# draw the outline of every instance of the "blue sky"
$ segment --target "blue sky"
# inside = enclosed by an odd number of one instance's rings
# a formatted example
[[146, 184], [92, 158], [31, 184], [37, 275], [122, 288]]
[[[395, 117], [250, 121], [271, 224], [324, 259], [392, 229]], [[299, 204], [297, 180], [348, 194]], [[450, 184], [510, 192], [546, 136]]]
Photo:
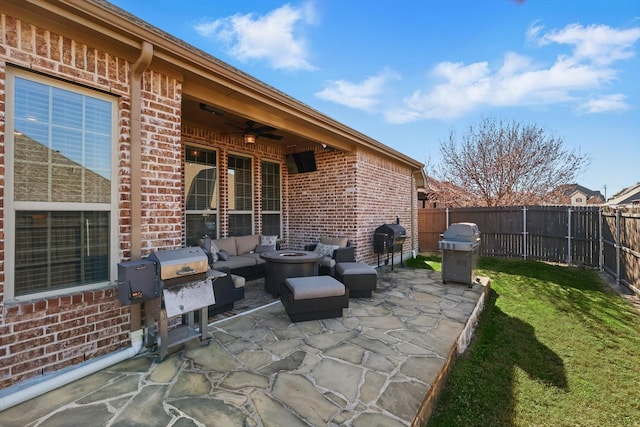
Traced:
[[535, 124], [547, 130], [547, 134], [564, 139], [566, 149], [576, 149], [591, 156], [590, 164], [577, 183], [610, 195], [640, 180], [640, 0], [323, 0], [312, 1], [172, 0], [111, 0], [116, 5], [341, 122], [421, 162], [435, 164], [439, 162], [439, 145], [453, 129], [457, 135], [464, 135], [468, 126], [478, 124], [484, 118]]

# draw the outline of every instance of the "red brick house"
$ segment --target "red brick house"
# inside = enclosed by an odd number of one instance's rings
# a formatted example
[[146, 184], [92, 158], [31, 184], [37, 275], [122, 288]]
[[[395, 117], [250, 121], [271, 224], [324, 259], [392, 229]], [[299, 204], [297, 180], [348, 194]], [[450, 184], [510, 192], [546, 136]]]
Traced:
[[[242, 72], [101, 0], [4, 1], [0, 13], [0, 189], [2, 196], [0, 222], [0, 392], [31, 384], [69, 367], [78, 368], [97, 360], [115, 360], [134, 355], [142, 324], [139, 306], [122, 306], [117, 297], [117, 263], [147, 256], [151, 251], [189, 246], [206, 231], [218, 238], [255, 233], [278, 234], [285, 248], [299, 249], [323, 236], [347, 236], [355, 247], [357, 260], [374, 264], [373, 229], [398, 217], [408, 234], [403, 248], [406, 255], [418, 250], [416, 190], [423, 185], [422, 164], [334, 120]], [[298, 173], [288, 161], [304, 152], [316, 162], [311, 172]], [[252, 142], [243, 137], [251, 133], [258, 137]]]

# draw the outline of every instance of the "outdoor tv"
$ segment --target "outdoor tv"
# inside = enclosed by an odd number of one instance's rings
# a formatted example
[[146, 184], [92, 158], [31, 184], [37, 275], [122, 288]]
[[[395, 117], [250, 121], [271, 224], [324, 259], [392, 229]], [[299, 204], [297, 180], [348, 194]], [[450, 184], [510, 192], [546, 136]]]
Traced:
[[314, 151], [305, 151], [307, 152], [294, 153], [286, 155], [286, 162], [289, 174], [295, 174], [300, 173], [313, 172], [317, 170], [316, 165]]

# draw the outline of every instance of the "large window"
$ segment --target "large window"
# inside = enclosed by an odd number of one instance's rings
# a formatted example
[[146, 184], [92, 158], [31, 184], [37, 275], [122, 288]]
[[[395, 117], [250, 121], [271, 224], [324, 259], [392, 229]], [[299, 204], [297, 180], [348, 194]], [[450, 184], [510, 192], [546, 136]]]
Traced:
[[229, 155], [227, 175], [228, 179], [228, 189], [227, 193], [228, 197], [229, 219], [229, 236], [238, 236], [249, 235], [253, 233], [253, 209], [252, 162], [251, 158], [234, 155]]
[[115, 102], [113, 97], [28, 73], [10, 69], [7, 75], [7, 173], [8, 181], [5, 210], [8, 228], [15, 231], [8, 233], [8, 297], [14, 297], [103, 282], [110, 280], [111, 249], [115, 244], [112, 234], [115, 199], [112, 186], [113, 137], [115, 117]]
[[197, 239], [206, 235], [214, 239], [218, 238], [217, 219], [218, 193], [216, 152], [195, 147], [187, 146], [185, 156], [185, 185], [186, 225], [186, 245], [191, 246], [197, 245]]
[[266, 161], [262, 161], [262, 235], [276, 235], [282, 237], [281, 230], [281, 191], [280, 164]]

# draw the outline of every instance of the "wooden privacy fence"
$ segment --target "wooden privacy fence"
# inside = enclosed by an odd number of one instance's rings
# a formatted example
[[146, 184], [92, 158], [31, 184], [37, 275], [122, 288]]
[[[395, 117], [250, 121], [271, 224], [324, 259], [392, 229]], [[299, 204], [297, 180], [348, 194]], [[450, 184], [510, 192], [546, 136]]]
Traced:
[[480, 256], [502, 256], [598, 267], [635, 292], [640, 294], [640, 208], [615, 209], [610, 207], [542, 206], [512, 206], [508, 207], [495, 207], [420, 209], [418, 217], [419, 245], [420, 252], [438, 252], [438, 240], [450, 224], [460, 222], [476, 223], [481, 233], [481, 244], [479, 250]]
[[619, 282], [631, 289], [635, 294], [640, 295], [640, 207], [615, 209], [606, 207], [601, 210], [602, 236], [602, 246], [603, 257], [600, 267]]

